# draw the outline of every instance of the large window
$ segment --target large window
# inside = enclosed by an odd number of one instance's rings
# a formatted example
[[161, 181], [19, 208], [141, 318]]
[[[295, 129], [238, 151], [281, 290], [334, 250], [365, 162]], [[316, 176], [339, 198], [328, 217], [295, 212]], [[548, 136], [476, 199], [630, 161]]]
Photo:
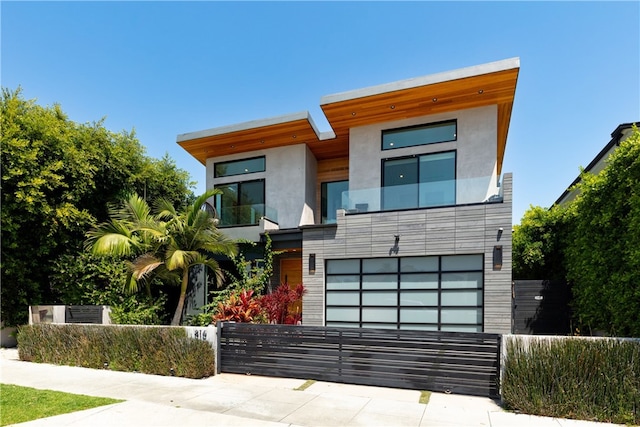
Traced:
[[412, 208], [455, 205], [456, 201], [456, 188], [455, 181], [456, 155], [455, 151], [441, 153], [429, 154], [411, 157], [383, 160], [383, 187], [382, 200], [383, 210], [408, 209]]
[[348, 181], [337, 181], [335, 182], [327, 182], [321, 184], [321, 215], [323, 224], [329, 224], [336, 223], [336, 210], [342, 208], [342, 196], [343, 192], [348, 191]]
[[223, 194], [215, 196], [215, 203], [220, 219], [219, 226], [248, 225], [253, 225], [258, 224], [260, 218], [265, 215], [265, 201], [264, 180], [256, 180], [254, 181], [249, 181], [216, 185], [216, 188], [221, 190]]
[[479, 254], [469, 255], [333, 260], [326, 261], [326, 326], [332, 326], [479, 332], [483, 332], [483, 256]]
[[225, 162], [215, 163], [214, 168], [214, 177], [224, 177], [265, 171], [265, 156], [253, 158]]
[[437, 143], [455, 141], [457, 137], [457, 121], [448, 121], [399, 129], [383, 131], [382, 136], [382, 150], [388, 150]]

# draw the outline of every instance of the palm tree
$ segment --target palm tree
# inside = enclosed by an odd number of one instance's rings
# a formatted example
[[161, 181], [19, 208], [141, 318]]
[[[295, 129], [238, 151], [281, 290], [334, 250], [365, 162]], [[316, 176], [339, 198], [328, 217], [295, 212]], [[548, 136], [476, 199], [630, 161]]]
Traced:
[[128, 292], [134, 292], [144, 285], [149, 293], [149, 285], [151, 277], [158, 277], [165, 282], [180, 282], [180, 296], [171, 324], [180, 325], [188, 285], [189, 271], [192, 266], [199, 264], [207, 266], [215, 273], [218, 284], [222, 279], [222, 273], [213, 255], [234, 256], [237, 252], [237, 245], [218, 230], [216, 222], [204, 208], [207, 198], [222, 193], [218, 190], [212, 189], [197, 198], [193, 204], [178, 213], [168, 201], [160, 201], [157, 206], [157, 213], [153, 216], [147, 203], [137, 195], [131, 196], [123, 205], [121, 209], [112, 211], [111, 220], [100, 225], [87, 234], [86, 246], [96, 255], [112, 255], [135, 258], [130, 264], [131, 275], [128, 284]]

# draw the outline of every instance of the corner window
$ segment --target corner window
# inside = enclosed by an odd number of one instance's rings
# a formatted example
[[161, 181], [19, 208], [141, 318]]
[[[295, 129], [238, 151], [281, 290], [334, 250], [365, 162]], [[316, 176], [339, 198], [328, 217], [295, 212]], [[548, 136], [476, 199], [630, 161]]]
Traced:
[[382, 131], [382, 150], [388, 150], [400, 148], [417, 146], [443, 142], [455, 141], [457, 137], [457, 121], [448, 121], [399, 129]]
[[256, 180], [254, 181], [249, 181], [216, 185], [216, 188], [221, 190], [223, 194], [215, 196], [215, 206], [219, 215], [219, 226], [256, 225], [265, 214], [265, 180]]
[[342, 193], [348, 191], [348, 180], [344, 181], [326, 182], [321, 184], [321, 215], [323, 224], [332, 224], [336, 223], [336, 210], [342, 208]]
[[214, 178], [246, 174], [257, 172], [265, 172], [265, 156], [259, 157], [225, 162], [215, 163], [214, 168]]
[[456, 161], [456, 151], [428, 154], [412, 157], [383, 160], [383, 210], [393, 210], [440, 206], [455, 205], [456, 201], [455, 165]]

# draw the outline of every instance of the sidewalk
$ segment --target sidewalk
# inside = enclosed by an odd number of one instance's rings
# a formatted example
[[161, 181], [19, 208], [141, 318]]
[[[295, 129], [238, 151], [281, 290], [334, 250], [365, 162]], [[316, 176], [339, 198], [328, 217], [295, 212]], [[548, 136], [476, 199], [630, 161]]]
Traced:
[[125, 402], [23, 423], [23, 427], [68, 426], [211, 426], [250, 426], [263, 427], [306, 426], [477, 426], [500, 427], [514, 426], [569, 427], [604, 427], [610, 424], [532, 416], [503, 411], [495, 402], [487, 398], [432, 393], [428, 404], [419, 404], [420, 391], [316, 382], [303, 391], [296, 391], [306, 380], [223, 374], [199, 380], [33, 363], [19, 361], [16, 349], [1, 349], [0, 354], [0, 382], [87, 395], [124, 399]]

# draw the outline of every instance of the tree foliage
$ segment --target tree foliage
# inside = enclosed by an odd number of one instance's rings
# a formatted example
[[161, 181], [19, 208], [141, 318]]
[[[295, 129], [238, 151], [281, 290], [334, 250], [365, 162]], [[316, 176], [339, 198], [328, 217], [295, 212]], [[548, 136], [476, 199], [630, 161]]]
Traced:
[[30, 100], [23, 99], [19, 89], [14, 91], [3, 88], [0, 105], [1, 121], [2, 258], [1, 265], [2, 295], [2, 320], [8, 325], [17, 325], [26, 321], [28, 304], [65, 302], [56, 300], [56, 294], [49, 285], [54, 263], [65, 254], [72, 257], [81, 251], [85, 232], [97, 222], [106, 219], [109, 204], [118, 202], [127, 194], [146, 190], [148, 201], [162, 195], [178, 205], [187, 205], [193, 197], [188, 173], [177, 168], [168, 157], [158, 160], [149, 158], [133, 132], [113, 133], [104, 128], [103, 121], [79, 124], [70, 120], [59, 105], [43, 107]]
[[577, 324], [582, 326], [582, 331], [597, 330], [620, 336], [640, 336], [640, 131], [634, 127], [633, 132], [610, 156], [604, 169], [598, 174], [581, 172], [581, 182], [577, 185], [578, 197], [568, 206], [553, 206], [550, 210], [532, 206], [525, 214], [520, 225], [514, 227], [513, 246], [514, 279], [554, 279], [567, 280], [571, 287], [573, 296], [572, 305]]
[[580, 323], [612, 334], [624, 336], [640, 336], [640, 131], [635, 127], [633, 134], [612, 153], [605, 168], [598, 174], [583, 173], [578, 187], [581, 192], [575, 203], [577, 214], [573, 221], [573, 228], [567, 243], [567, 277], [573, 288], [575, 310]]
[[110, 220], [100, 224], [89, 232], [86, 244], [94, 255], [106, 255], [120, 257], [135, 257], [129, 264], [131, 274], [128, 280], [128, 287], [131, 292], [137, 291], [141, 284], [150, 290], [149, 283], [154, 278], [159, 278], [164, 282], [170, 284], [180, 283], [180, 293], [171, 325], [180, 325], [189, 279], [189, 271], [192, 266], [204, 265], [221, 278], [222, 274], [217, 262], [213, 257], [217, 255], [232, 256], [237, 252], [236, 244], [219, 231], [215, 221], [203, 207], [207, 199], [221, 193], [216, 189], [210, 189], [200, 196], [190, 205], [179, 212], [168, 201], [160, 200], [157, 204], [156, 213], [152, 214], [149, 205], [137, 195], [133, 195], [118, 209], [112, 211]]
[[525, 213], [519, 225], [515, 225], [512, 239], [513, 249], [513, 277], [517, 279], [537, 279], [564, 280], [566, 276], [566, 266], [564, 260], [565, 243], [567, 239], [571, 219], [573, 215], [573, 209], [561, 209], [555, 208], [547, 209], [537, 206], [531, 206]]

